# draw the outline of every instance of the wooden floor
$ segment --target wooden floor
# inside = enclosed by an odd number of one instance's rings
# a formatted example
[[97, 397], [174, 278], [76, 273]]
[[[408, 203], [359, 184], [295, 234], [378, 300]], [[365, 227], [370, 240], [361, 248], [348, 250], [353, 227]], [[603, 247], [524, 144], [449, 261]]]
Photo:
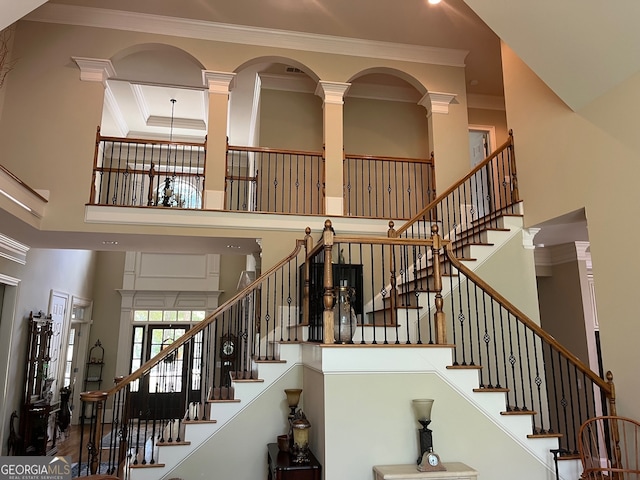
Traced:
[[[70, 425], [66, 433], [61, 433], [57, 440], [57, 451], [56, 455], [63, 456], [70, 456], [73, 463], [77, 462], [78, 460], [80, 445], [81, 430], [79, 425]], [[83, 443], [86, 445], [88, 438], [89, 425], [85, 426], [85, 432], [83, 436]], [[103, 426], [103, 435], [106, 435], [110, 430], [111, 425], [109, 424]], [[83, 462], [86, 461], [86, 449], [83, 453]]]

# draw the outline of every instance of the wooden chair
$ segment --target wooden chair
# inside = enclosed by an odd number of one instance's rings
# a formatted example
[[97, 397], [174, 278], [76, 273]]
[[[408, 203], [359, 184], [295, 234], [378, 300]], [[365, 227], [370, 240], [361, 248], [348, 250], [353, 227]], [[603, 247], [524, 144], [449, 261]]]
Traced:
[[578, 437], [578, 448], [583, 468], [581, 479], [596, 480], [640, 480], [640, 423], [628, 418], [616, 416], [601, 416], [589, 419], [581, 426]]

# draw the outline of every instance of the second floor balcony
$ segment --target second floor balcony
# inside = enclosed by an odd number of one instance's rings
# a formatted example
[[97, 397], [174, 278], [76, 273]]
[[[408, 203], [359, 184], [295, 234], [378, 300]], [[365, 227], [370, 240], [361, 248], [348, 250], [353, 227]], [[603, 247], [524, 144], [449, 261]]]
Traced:
[[[327, 215], [325, 190], [327, 183], [342, 179], [342, 216], [381, 219], [409, 219], [436, 197], [434, 158], [406, 158], [344, 154], [341, 173], [327, 169], [323, 152], [304, 151], [227, 145], [225, 169], [223, 211], [308, 215]], [[136, 139], [102, 136], [98, 129], [89, 205], [128, 207], [175, 208], [200, 210], [206, 207], [207, 159], [207, 144]]]

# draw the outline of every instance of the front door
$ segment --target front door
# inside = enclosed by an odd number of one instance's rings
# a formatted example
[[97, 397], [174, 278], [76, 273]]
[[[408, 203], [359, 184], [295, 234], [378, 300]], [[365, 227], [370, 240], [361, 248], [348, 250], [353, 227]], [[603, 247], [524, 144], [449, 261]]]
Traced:
[[[190, 402], [199, 397], [198, 384], [189, 383], [189, 368], [195, 369], [195, 360], [189, 360], [191, 342], [182, 346], [151, 369], [148, 374], [143, 376], [139, 386], [132, 393], [134, 416], [151, 420], [171, 419], [182, 418], [186, 412], [187, 398]], [[177, 339], [186, 333], [189, 325], [147, 325], [145, 334], [146, 338], [143, 342], [144, 357], [142, 363], [146, 362], [168, 347]]]

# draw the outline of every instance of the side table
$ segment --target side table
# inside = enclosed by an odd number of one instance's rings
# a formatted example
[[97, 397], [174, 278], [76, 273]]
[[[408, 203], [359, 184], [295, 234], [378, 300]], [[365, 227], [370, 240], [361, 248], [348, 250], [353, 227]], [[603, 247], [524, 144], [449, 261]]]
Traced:
[[476, 480], [478, 472], [463, 463], [457, 462], [442, 462], [447, 471], [425, 472], [418, 471], [416, 464], [393, 465], [373, 466], [375, 480], [400, 480], [409, 479], [420, 480], [424, 479], [433, 480]]
[[321, 480], [321, 465], [310, 451], [310, 463], [301, 465], [292, 463], [289, 453], [280, 451], [276, 443], [270, 443], [268, 446], [268, 480]]

